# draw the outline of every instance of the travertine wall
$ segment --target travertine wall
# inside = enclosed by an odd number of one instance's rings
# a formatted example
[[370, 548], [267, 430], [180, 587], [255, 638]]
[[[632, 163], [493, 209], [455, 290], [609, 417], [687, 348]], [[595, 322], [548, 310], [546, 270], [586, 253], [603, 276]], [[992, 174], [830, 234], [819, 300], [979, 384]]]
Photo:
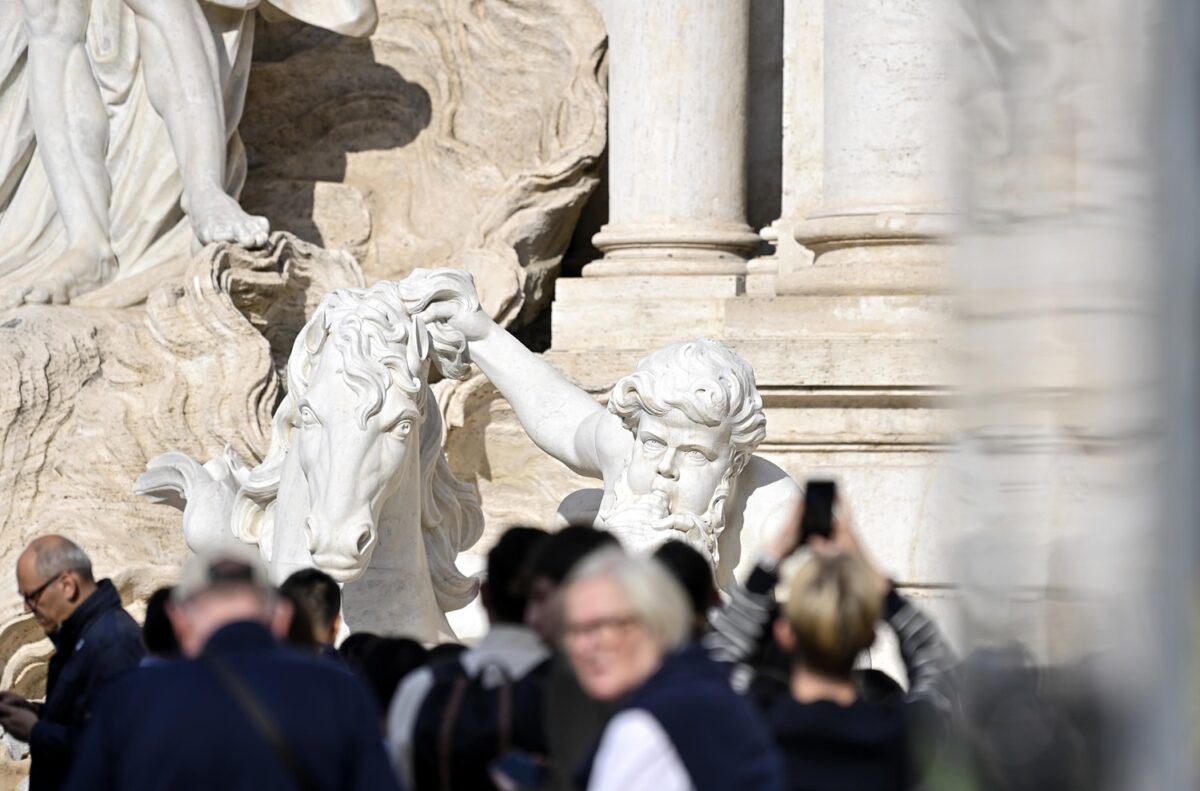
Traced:
[[[782, 84], [778, 213], [764, 233], [775, 254], [749, 260], [763, 249], [745, 236], [751, 207], [768, 203], [755, 195], [758, 137], [738, 123], [704, 123], [717, 105], [734, 117], [762, 90], [762, 54], [727, 42], [730, 36], [753, 43], [754, 26], [770, 11], [752, 3], [659, 3], [652, 12], [617, 2], [599, 2], [609, 29], [611, 81], [609, 223], [595, 239], [604, 257], [585, 266], [582, 277], [557, 282], [548, 360], [599, 398], [644, 355], [665, 344], [702, 335], [722, 339], [753, 364], [768, 413], [768, 437], [759, 451], [797, 479], [836, 477], [853, 505], [863, 534], [890, 573], [940, 609], [953, 580], [944, 503], [949, 482], [949, 393], [955, 383], [948, 339], [952, 312], [943, 271], [949, 206], [944, 115], [952, 86], [943, 57], [950, 38], [942, 4], [801, 0], [782, 4]], [[483, 385], [457, 401], [449, 420], [451, 459], [459, 473], [479, 480], [489, 524], [480, 552], [507, 522], [548, 523], [560, 498], [588, 483], [532, 447], [505, 403]], [[702, 140], [700, 151], [665, 151], [655, 140], [685, 147]], [[673, 68], [638, 72], [668, 53]], [[693, 81], [694, 75], [720, 72], [720, 81]]]

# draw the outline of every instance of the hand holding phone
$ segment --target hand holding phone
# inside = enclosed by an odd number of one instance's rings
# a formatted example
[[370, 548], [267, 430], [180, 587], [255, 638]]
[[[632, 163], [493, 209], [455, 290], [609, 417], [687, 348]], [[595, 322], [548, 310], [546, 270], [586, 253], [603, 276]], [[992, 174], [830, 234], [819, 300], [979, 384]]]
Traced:
[[800, 543], [804, 544], [814, 537], [829, 539], [833, 536], [833, 505], [837, 498], [836, 483], [829, 480], [810, 480], [806, 483], [804, 508], [801, 526]]

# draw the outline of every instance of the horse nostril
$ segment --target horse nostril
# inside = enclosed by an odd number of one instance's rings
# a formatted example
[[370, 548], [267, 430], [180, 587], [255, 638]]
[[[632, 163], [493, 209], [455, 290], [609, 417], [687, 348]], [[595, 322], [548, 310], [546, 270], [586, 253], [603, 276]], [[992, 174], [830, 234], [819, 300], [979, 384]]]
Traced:
[[371, 541], [371, 530], [369, 526], [364, 526], [359, 535], [356, 545], [357, 552], [360, 554], [364, 553]]

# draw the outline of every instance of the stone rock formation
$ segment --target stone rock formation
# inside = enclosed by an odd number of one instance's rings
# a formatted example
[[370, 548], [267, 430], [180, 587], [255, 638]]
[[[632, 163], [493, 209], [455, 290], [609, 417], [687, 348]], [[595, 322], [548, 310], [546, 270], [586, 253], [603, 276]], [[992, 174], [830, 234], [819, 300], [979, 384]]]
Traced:
[[596, 167], [606, 142], [605, 26], [588, 0], [474, 1], [380, 0], [378, 29], [369, 40], [350, 39], [292, 23], [260, 26], [241, 133], [248, 151], [249, 172], [242, 202], [250, 210], [312, 242], [353, 251], [369, 280], [400, 280], [415, 267], [459, 266], [473, 273], [486, 309], [504, 325], [533, 316], [550, 301], [552, 282], [581, 208], [597, 183]]
[[[268, 249], [251, 253], [232, 245], [213, 245], [192, 261], [183, 280], [162, 285], [148, 298], [144, 311], [28, 306], [0, 315], [0, 447], [0, 567], [11, 568], [26, 542], [40, 533], [61, 532], [87, 548], [100, 575], [121, 574], [134, 601], [151, 580], [170, 580], [186, 551], [177, 518], [133, 494], [131, 486], [150, 458], [172, 447], [206, 459], [228, 447], [248, 459], [259, 459], [266, 448], [270, 416], [281, 394], [277, 367], [284, 362], [294, 336], [324, 294], [335, 288], [363, 286], [362, 272], [350, 254], [326, 251], [285, 234], [275, 234]], [[30, 662], [49, 653], [49, 643], [16, 651], [15, 646], [39, 635], [23, 613], [12, 574], [0, 574], [0, 653], [7, 661], [0, 677], [10, 684], [30, 672]]]

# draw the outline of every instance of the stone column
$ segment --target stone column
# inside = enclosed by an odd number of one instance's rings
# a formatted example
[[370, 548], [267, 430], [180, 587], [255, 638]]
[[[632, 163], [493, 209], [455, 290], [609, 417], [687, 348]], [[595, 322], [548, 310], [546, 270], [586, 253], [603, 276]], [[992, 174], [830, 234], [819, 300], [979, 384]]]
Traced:
[[784, 6], [781, 216], [759, 232], [761, 237], [772, 245], [772, 254], [749, 261], [746, 288], [751, 295], [773, 295], [780, 267], [794, 269], [810, 256], [793, 238], [794, 227], [821, 203], [823, 172], [822, 155], [824, 130], [823, 67], [823, 31], [824, 0], [790, 0]]
[[824, 10], [824, 161], [820, 206], [794, 228], [795, 239], [814, 253], [815, 259], [781, 273], [780, 293], [823, 294], [927, 293], [941, 289], [941, 240], [949, 232], [950, 97], [953, 84], [947, 62], [952, 42], [945, 0], [826, 0]]
[[746, 223], [746, 102], [750, 0], [655, 0], [651, 2], [607, 2], [601, 6], [609, 32], [609, 221], [593, 239], [605, 257], [584, 267], [584, 276], [703, 275], [744, 275], [746, 258], [761, 241]]

